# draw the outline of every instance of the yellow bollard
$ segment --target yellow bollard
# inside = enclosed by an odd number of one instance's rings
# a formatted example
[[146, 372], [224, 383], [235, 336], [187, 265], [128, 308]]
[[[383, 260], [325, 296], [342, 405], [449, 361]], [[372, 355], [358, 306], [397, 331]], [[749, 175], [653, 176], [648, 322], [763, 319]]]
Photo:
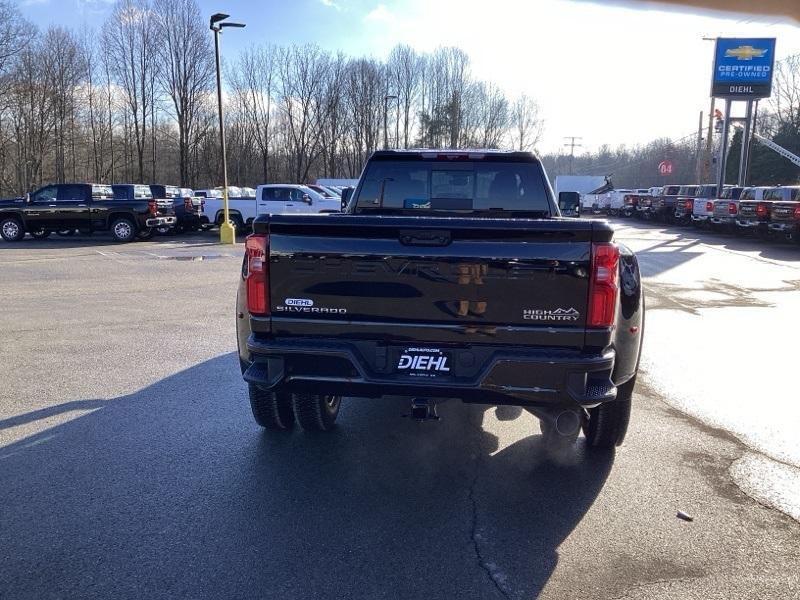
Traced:
[[225, 244], [236, 244], [236, 231], [235, 227], [232, 223], [228, 222], [224, 222], [220, 227], [220, 243]]

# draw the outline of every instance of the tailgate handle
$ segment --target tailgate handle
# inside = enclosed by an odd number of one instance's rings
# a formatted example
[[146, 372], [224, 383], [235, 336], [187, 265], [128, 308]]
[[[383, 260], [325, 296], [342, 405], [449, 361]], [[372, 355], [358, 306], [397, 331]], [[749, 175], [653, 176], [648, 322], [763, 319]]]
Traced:
[[435, 230], [421, 230], [417, 231], [411, 230], [400, 231], [399, 240], [403, 245], [412, 246], [426, 246], [430, 247], [437, 246], [448, 246], [451, 242], [451, 235], [449, 231]]

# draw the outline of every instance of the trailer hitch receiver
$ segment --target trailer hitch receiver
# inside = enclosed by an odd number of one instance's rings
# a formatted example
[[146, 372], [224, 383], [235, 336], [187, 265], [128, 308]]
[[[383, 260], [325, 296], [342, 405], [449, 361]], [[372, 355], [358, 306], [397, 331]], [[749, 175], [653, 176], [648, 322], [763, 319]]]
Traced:
[[411, 413], [407, 415], [402, 415], [405, 417], [409, 417], [418, 422], [429, 421], [439, 421], [440, 417], [438, 416], [435, 402], [426, 398], [414, 398], [411, 402]]

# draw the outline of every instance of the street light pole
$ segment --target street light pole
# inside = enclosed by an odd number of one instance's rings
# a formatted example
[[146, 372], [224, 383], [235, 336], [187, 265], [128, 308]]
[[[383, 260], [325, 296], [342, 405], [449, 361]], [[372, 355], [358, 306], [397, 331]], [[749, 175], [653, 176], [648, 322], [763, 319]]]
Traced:
[[210, 17], [210, 28], [214, 33], [215, 58], [219, 124], [223, 178], [223, 222], [220, 227], [220, 242], [224, 244], [235, 244], [236, 238], [235, 226], [229, 221], [229, 207], [227, 167], [223, 107], [221, 81], [221, 73], [219, 43], [219, 36], [223, 27], [242, 27], [246, 25], [239, 23], [222, 23], [230, 16], [222, 13], [216, 13]]
[[387, 120], [388, 106], [388, 101], [391, 99], [395, 99], [398, 97], [395, 95], [385, 95], [384, 98], [384, 149], [388, 149], [388, 124]]

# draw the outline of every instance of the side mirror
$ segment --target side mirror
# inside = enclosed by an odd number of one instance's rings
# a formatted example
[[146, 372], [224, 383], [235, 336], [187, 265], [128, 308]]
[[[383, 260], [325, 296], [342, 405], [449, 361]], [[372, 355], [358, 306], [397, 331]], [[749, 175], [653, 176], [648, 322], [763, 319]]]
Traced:
[[313, 203], [312, 198], [307, 194], [303, 194], [302, 199], [302, 201], [310, 205]]
[[347, 206], [354, 190], [354, 187], [346, 187], [342, 189], [341, 196], [341, 205], [343, 211]]
[[580, 198], [578, 192], [567, 191], [563, 191], [559, 193], [558, 203], [561, 209], [573, 210], [575, 206], [578, 206], [580, 202]]

